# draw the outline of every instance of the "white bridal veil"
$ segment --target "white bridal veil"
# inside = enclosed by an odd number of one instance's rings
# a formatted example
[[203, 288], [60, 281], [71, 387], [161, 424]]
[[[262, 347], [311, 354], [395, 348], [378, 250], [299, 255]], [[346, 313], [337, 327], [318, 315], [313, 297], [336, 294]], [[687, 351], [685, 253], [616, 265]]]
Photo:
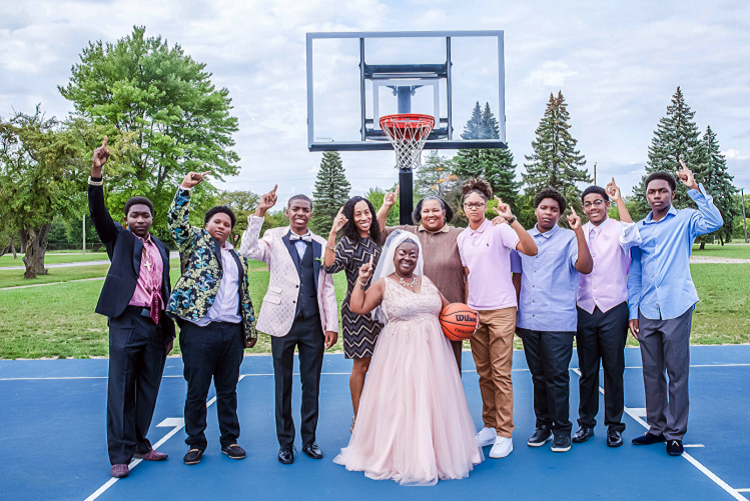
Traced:
[[[423, 275], [423, 254], [421, 244], [417, 236], [409, 232], [401, 230], [394, 230], [388, 237], [383, 247], [380, 258], [371, 280], [371, 284], [380, 278], [386, 277], [395, 272], [394, 259], [396, 248], [404, 242], [408, 240], [415, 243], [418, 247], [419, 251], [419, 255], [414, 273], [416, 275]], [[384, 325], [387, 323], [387, 319], [380, 306], [372, 311], [372, 318], [380, 322]]]

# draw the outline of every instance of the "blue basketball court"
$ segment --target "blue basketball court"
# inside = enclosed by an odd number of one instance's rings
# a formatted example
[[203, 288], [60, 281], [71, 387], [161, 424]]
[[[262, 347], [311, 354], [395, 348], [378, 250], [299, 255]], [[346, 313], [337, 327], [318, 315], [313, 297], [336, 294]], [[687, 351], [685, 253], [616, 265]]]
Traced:
[[[548, 447], [530, 448], [524, 443], [534, 430], [531, 381], [522, 351], [515, 352], [514, 369], [515, 416], [514, 453], [502, 460], [485, 459], [465, 480], [442, 481], [432, 487], [402, 487], [391, 481], [374, 481], [331, 462], [348, 441], [351, 418], [348, 378], [351, 363], [339, 355], [326, 355], [323, 371], [318, 442], [326, 457], [315, 462], [298, 452], [293, 466], [278, 463], [274, 421], [272, 364], [270, 356], [247, 356], [238, 387], [242, 435], [239, 442], [247, 451], [247, 459], [235, 462], [220, 452], [214, 399], [209, 400], [208, 448], [200, 465], [186, 467], [181, 460], [187, 450], [182, 420], [185, 390], [180, 358], [168, 359], [149, 438], [169, 459], [161, 463], [133, 462], [128, 479], [111, 480], [106, 450], [105, 415], [107, 360], [0, 361], [0, 410], [2, 462], [0, 468], [0, 500], [241, 499], [367, 500], [372, 499], [546, 499], [565, 500], [616, 499], [711, 500], [750, 499], [750, 434], [746, 433], [750, 408], [750, 346], [692, 347], [690, 382], [691, 410], [684, 457], [668, 457], [663, 444], [646, 447], [631, 446], [630, 439], [645, 432], [645, 405], [639, 350], [627, 348], [625, 445], [614, 450], [605, 446], [605, 426], [598, 424], [595, 438], [563, 454], [552, 453]], [[475, 423], [481, 426], [481, 399], [470, 353], [464, 352], [464, 384]], [[571, 366], [571, 419], [578, 417], [576, 355]], [[299, 416], [299, 384], [295, 388], [295, 416]]]

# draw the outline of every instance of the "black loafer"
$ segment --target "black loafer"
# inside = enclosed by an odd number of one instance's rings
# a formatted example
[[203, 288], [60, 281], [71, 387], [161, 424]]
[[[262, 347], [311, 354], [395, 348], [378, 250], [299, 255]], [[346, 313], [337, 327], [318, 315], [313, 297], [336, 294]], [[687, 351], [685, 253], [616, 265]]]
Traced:
[[594, 436], [594, 429], [592, 428], [581, 426], [575, 434], [573, 435], [572, 440], [573, 443], [582, 443], [587, 441]]
[[233, 444], [228, 446], [222, 447], [221, 451], [232, 459], [240, 460], [238, 459], [244, 459], [246, 455], [245, 450], [240, 447], [238, 444]]
[[315, 442], [303, 445], [303, 451], [309, 458], [314, 459], [322, 459], [323, 455], [321, 450]]
[[201, 462], [204, 451], [200, 449], [190, 449], [186, 454], [183, 459], [183, 460], [186, 465], [192, 465], [197, 464]]
[[623, 441], [621, 432], [617, 430], [610, 429], [607, 433], [607, 446], [612, 447], [618, 447], [623, 445]]
[[649, 433], [651, 432], [647, 432], [642, 435], [631, 440], [634, 445], [650, 445], [667, 441], [663, 435], [656, 435]]
[[294, 461], [293, 445], [285, 445], [280, 447], [278, 455], [278, 460], [283, 464], [292, 464]]
[[671, 456], [679, 456], [683, 454], [684, 450], [683, 444], [681, 440], [668, 440], [666, 446], [667, 453]]
[[553, 438], [551, 431], [545, 426], [541, 426], [535, 430], [534, 434], [527, 440], [527, 445], [533, 447], [538, 447], [543, 445]]

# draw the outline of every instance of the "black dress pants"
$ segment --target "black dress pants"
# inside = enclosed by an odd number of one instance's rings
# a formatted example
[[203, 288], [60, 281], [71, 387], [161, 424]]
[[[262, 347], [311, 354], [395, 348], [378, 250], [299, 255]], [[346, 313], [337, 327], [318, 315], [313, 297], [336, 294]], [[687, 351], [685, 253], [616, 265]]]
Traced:
[[135, 453], [146, 454], [153, 448], [146, 437], [152, 419], [167, 353], [166, 346], [168, 341], [163, 335], [161, 327], [140, 313], [141, 308], [129, 307], [121, 316], [109, 319], [109, 360], [107, 406], [107, 429], [108, 453], [111, 464], [129, 464]]
[[532, 377], [534, 392], [534, 407], [536, 418], [536, 427], [546, 426], [556, 435], [571, 435], [572, 425], [569, 419], [569, 366], [572, 356], [573, 339], [576, 332], [554, 332], [538, 331], [518, 328], [517, 332], [523, 341], [525, 354]]
[[323, 358], [325, 337], [321, 325], [320, 315], [307, 318], [296, 318], [288, 334], [282, 337], [272, 337], [272, 351], [275, 380], [275, 404], [277, 437], [281, 446], [294, 444], [295, 430], [291, 408], [293, 373], [294, 351], [298, 348], [301, 383], [302, 387], [301, 416], [301, 435], [303, 444], [315, 443], [319, 403], [319, 389]]
[[580, 399], [578, 424], [592, 429], [596, 424], [596, 418], [599, 408], [599, 372], [600, 360], [604, 371], [605, 426], [621, 432], [625, 429], [625, 424], [621, 422], [624, 410], [624, 393], [623, 378], [625, 367], [624, 350], [627, 338], [629, 310], [625, 301], [603, 313], [597, 306], [592, 315], [579, 307], [576, 339], [579, 364], [581, 375], [579, 382]]
[[216, 402], [219, 425], [221, 446], [225, 447], [236, 443], [240, 433], [240, 428], [237, 413], [237, 396], [236, 391], [241, 365], [244, 355], [244, 331], [241, 323], [212, 322], [202, 327], [186, 321], [181, 325], [180, 342], [184, 366], [184, 376], [188, 386], [184, 414], [187, 437], [185, 441], [191, 449], [205, 450], [207, 443], [205, 434], [207, 413], [206, 402], [212, 379], [216, 390]]

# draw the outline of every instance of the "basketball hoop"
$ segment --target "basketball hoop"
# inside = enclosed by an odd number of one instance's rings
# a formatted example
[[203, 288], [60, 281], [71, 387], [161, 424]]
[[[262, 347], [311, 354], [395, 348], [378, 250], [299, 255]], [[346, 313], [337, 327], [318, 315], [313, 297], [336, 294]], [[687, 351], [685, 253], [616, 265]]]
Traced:
[[380, 127], [385, 133], [393, 146], [396, 153], [396, 166], [402, 171], [417, 170], [421, 165], [421, 156], [425, 142], [435, 123], [435, 118], [429, 115], [413, 114], [396, 114], [380, 117]]

